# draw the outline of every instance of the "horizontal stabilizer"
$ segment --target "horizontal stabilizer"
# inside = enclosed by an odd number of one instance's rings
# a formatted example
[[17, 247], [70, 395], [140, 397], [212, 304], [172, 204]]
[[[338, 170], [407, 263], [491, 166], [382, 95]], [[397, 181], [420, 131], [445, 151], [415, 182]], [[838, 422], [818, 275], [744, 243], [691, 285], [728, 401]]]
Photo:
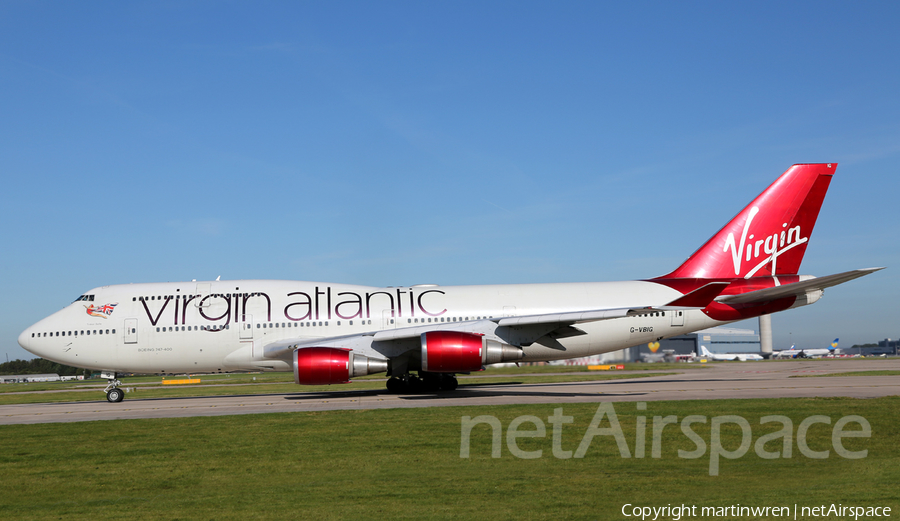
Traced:
[[719, 302], [730, 304], [739, 304], [767, 302], [790, 296], [801, 296], [811, 291], [822, 290], [875, 272], [885, 268], [876, 267], [849, 271], [827, 276], [814, 278], [795, 283], [783, 285], [736, 295], [731, 295], [718, 298]]
[[731, 283], [727, 282], [712, 282], [703, 286], [680, 297], [664, 306], [656, 308], [661, 310], [693, 308], [702, 309], [711, 303]]

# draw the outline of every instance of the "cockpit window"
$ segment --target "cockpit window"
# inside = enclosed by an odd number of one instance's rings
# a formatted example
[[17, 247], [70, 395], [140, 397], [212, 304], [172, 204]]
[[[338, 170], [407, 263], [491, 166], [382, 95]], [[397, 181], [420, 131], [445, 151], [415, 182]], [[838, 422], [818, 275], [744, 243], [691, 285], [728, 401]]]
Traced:
[[94, 301], [94, 295], [82, 295], [75, 300], [75, 302], [82, 301]]

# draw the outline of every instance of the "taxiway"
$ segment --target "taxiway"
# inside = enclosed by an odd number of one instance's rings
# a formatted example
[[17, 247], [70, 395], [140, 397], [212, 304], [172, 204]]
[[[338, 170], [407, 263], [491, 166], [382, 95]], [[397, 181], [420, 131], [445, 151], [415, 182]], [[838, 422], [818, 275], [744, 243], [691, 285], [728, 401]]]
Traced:
[[395, 395], [383, 390], [342, 391], [306, 392], [299, 386], [296, 392], [284, 394], [254, 394], [221, 396], [145, 399], [126, 398], [122, 403], [109, 403], [104, 399], [86, 402], [21, 404], [0, 406], [0, 425], [127, 419], [141, 419], [336, 410], [559, 403], [755, 398], [810, 397], [841, 397], [870, 398], [900, 395], [900, 379], [896, 376], [823, 376], [805, 379], [801, 376], [824, 375], [853, 371], [900, 370], [900, 359], [876, 360], [854, 360], [723, 363], [701, 368], [695, 364], [674, 370], [674, 374], [645, 378], [557, 383], [517, 383], [514, 374], [508, 383], [477, 384], [478, 378], [462, 378], [460, 388], [453, 392], [410, 395]]

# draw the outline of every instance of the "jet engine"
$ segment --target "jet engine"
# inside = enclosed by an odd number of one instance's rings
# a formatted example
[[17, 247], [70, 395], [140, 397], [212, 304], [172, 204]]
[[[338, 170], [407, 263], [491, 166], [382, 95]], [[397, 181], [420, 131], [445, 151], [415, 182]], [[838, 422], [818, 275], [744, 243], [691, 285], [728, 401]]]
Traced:
[[421, 352], [422, 370], [428, 372], [461, 372], [480, 371], [484, 365], [495, 363], [520, 360], [524, 355], [521, 348], [486, 339], [483, 335], [453, 331], [432, 331], [421, 334]]
[[309, 347], [294, 350], [293, 357], [294, 380], [296, 384], [307, 385], [326, 385], [350, 382], [350, 378], [387, 371], [388, 365], [387, 360], [372, 358], [355, 353], [351, 350], [327, 347]]

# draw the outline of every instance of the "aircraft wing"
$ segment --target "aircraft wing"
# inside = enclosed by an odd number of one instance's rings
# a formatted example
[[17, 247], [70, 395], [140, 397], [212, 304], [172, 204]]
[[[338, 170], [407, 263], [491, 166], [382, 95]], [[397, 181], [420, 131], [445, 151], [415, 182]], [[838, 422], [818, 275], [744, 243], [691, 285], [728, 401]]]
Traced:
[[624, 307], [494, 318], [459, 322], [445, 322], [368, 332], [354, 335], [336, 337], [283, 339], [267, 344], [264, 348], [265, 358], [283, 358], [294, 349], [308, 347], [331, 347], [357, 349], [370, 346], [374, 342], [385, 342], [418, 339], [424, 333], [432, 331], [461, 331], [494, 337], [513, 345], [529, 345], [536, 342], [555, 349], [564, 349], [557, 340], [561, 338], [583, 335], [584, 331], [577, 328], [577, 324], [611, 319], [657, 311], [701, 309], [710, 303], [727, 286], [728, 282], [713, 282], [684, 295], [663, 306]]
[[875, 267], [855, 270], [827, 276], [814, 278], [803, 281], [745, 293], [741, 294], [718, 297], [717, 301], [727, 304], [761, 303], [791, 296], [802, 296], [810, 292], [820, 290], [846, 282], [884, 269], [883, 267]]

